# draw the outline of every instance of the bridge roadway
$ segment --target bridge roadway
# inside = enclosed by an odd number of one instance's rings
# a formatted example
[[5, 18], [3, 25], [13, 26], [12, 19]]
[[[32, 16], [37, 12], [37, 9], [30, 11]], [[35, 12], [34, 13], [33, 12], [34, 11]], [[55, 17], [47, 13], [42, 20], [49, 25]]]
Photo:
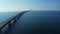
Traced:
[[29, 11], [31, 12], [27, 12], [22, 15], [14, 25], [13, 27], [12, 25], [12, 27], [8, 33], [9, 34], [60, 34], [60, 12], [41, 12], [37, 11], [39, 12], [35, 11], [36, 12], [32, 11]]

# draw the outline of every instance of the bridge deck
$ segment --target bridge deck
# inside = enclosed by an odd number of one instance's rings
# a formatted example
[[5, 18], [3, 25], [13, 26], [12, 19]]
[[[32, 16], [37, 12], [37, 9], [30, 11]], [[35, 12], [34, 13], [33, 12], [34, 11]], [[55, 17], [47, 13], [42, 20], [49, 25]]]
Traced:
[[48, 34], [46, 33], [51, 34], [55, 34], [60, 33], [60, 16], [59, 14], [58, 16], [59, 12], [28, 12], [26, 13], [19, 18], [19, 19], [14, 26], [13, 28], [12, 26], [12, 28], [9, 32], [8, 34], [41, 34], [39, 33], [44, 34], [42, 33], [46, 34], [44, 33]]

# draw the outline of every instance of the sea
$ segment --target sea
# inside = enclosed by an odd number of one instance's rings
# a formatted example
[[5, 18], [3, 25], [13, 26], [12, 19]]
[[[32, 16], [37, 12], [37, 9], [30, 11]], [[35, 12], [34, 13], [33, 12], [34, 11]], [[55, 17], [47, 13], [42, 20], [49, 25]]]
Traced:
[[[44, 32], [45, 33], [45, 32], [48, 32], [48, 33], [55, 33], [56, 34], [56, 33], [60, 33], [60, 11], [40, 11], [38, 10], [37, 12], [35, 9], [34, 11], [29, 11], [30, 12], [24, 13], [17, 22], [16, 26], [14, 27], [13, 31], [14, 30], [13, 32], [14, 32], [14, 34], [15, 34], [19, 32], [21, 33], [21, 32], [24, 33], [24, 32], [33, 32], [34, 33], [34, 32]], [[3, 21], [21, 12], [0, 12], [0, 23], [2, 23]], [[7, 30], [8, 25], [7, 26], [5, 26], [5, 28], [4, 27], [2, 31], [5, 32], [5, 30]], [[24, 29], [26, 29], [24, 30]], [[25, 31], [23, 32], [23, 31]], [[17, 32], [15, 33], [15, 32]], [[12, 33], [12, 32], [11, 33]]]

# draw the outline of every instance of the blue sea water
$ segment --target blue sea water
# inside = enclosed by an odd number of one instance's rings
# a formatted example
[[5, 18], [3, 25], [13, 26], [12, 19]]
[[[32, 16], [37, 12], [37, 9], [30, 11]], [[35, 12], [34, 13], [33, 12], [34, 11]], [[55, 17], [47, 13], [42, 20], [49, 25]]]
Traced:
[[22, 15], [20, 18], [17, 22], [15, 26], [12, 30], [13, 32], [8, 33], [11, 34], [13, 33], [14, 34], [27, 34], [27, 33], [31, 34], [29, 33], [34, 34], [58, 34], [59, 33], [60, 34], [60, 11], [32, 11], [28, 12]]
[[[53, 33], [59, 33], [60, 31], [60, 11], [32, 11], [28, 12], [22, 15], [20, 19], [19, 21], [18, 19], [16, 26], [14, 27], [13, 31], [14, 29], [13, 33], [14, 31], [14, 34], [19, 33], [17, 32], [21, 33], [22, 32], [23, 34], [23, 31], [26, 32], [34, 32], [32, 33], [36, 32], [39, 33], [37, 32], [41, 33], [40, 32]], [[15, 12], [5, 13], [5, 12], [1, 14], [0, 13], [1, 17], [0, 19], [3, 20], [2, 21], [12, 16], [17, 14], [18, 13], [20, 12], [13, 13]], [[23, 30], [24, 28], [26, 30]], [[3, 18], [4, 19], [2, 19], [2, 18]], [[20, 26], [21, 26], [21, 27], [20, 28]], [[15, 32], [16, 32], [17, 33], [15, 33]]]
[[0, 23], [4, 21], [5, 20], [6, 20], [11, 17], [21, 12], [0, 12]]

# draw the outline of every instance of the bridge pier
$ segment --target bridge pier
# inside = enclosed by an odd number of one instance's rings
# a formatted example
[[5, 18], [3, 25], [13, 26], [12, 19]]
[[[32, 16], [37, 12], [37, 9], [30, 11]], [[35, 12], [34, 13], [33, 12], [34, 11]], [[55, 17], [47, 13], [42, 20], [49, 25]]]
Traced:
[[19, 19], [19, 16], [17, 16], [17, 19]]
[[11, 28], [11, 21], [8, 25], [9, 28]]
[[0, 34], [2, 34], [2, 29], [0, 29]]
[[14, 23], [16, 23], [16, 19], [17, 20], [15, 16], [14, 18]]
[[18, 21], [18, 16], [16, 17], [17, 19]]

